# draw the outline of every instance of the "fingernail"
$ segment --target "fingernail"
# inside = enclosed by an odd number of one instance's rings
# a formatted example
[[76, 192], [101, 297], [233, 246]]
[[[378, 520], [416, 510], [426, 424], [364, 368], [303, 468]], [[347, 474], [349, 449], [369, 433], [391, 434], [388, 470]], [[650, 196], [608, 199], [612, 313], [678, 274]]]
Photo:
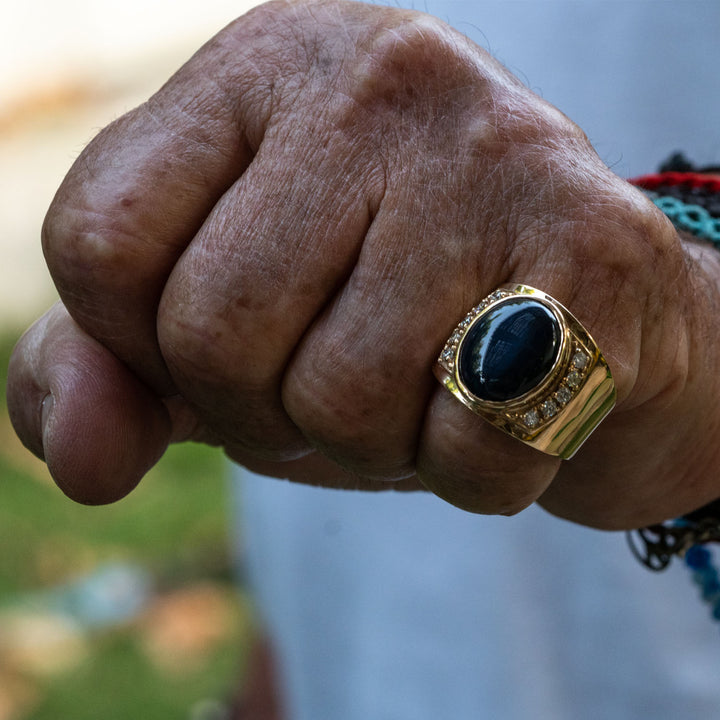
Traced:
[[43, 449], [45, 448], [46, 442], [46, 436], [50, 420], [51, 420], [54, 408], [54, 398], [52, 393], [48, 393], [43, 399], [41, 407], [41, 425]]

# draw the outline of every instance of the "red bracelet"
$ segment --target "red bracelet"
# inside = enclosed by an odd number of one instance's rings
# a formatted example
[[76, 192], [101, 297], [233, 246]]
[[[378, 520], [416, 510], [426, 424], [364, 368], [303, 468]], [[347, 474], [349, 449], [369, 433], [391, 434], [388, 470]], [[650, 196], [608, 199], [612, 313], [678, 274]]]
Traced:
[[693, 190], [700, 189], [712, 193], [720, 193], [720, 176], [716, 175], [690, 172], [663, 172], [665, 173], [651, 174], [642, 176], [630, 180], [631, 184], [644, 189], [656, 191], [662, 187], [682, 185]]

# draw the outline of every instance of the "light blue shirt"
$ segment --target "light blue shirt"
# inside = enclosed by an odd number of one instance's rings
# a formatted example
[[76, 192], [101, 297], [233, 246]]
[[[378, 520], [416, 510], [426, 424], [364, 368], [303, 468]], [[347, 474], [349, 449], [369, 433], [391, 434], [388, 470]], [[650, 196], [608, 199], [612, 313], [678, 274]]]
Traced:
[[[511, 519], [468, 515], [429, 495], [361, 494], [316, 489], [245, 475], [239, 502], [247, 564], [260, 608], [278, 653], [291, 720], [634, 720], [720, 717], [720, 634], [681, 564], [658, 576], [643, 569], [629, 553], [622, 534], [601, 533], [555, 519], [534, 507]], [[548, 0], [494, 2], [430, 1], [415, 6], [445, 19], [492, 52], [535, 91], [560, 108], [586, 131], [602, 158], [621, 176], [650, 172], [673, 151], [681, 148], [695, 162], [720, 162], [720, 2]]]

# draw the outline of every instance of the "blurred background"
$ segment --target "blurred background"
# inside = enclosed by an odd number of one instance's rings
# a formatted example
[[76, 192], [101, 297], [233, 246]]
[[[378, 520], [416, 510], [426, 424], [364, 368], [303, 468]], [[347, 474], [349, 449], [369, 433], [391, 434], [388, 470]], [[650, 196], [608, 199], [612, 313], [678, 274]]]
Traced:
[[226, 479], [222, 456], [200, 446], [174, 447], [130, 497], [109, 508], [86, 508], [71, 503], [54, 487], [42, 463], [34, 459], [16, 440], [7, 416], [4, 392], [7, 363], [12, 347], [24, 328], [56, 299], [53, 286], [45, 270], [40, 247], [40, 230], [44, 214], [60, 181], [86, 143], [103, 126], [144, 100], [211, 35], [256, 3], [245, 0], [122, 0], [37, 0], [32, 3], [7, 0], [0, 29], [0, 365], [3, 374], [0, 431], [0, 720], [164, 719], [223, 720], [227, 701], [242, 680], [244, 656], [252, 633], [252, 611], [236, 579], [240, 560], [230, 549]]

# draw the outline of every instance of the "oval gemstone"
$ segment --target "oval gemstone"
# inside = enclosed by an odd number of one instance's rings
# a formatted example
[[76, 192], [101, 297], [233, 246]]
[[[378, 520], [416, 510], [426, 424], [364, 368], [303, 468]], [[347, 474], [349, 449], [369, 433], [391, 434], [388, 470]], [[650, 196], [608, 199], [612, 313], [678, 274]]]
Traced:
[[518, 297], [499, 304], [489, 310], [471, 326], [462, 343], [458, 359], [458, 371], [462, 382], [473, 394], [482, 400], [501, 402], [517, 398], [534, 389], [550, 372], [559, 353], [561, 342], [561, 331], [558, 320], [550, 309], [533, 298]]

